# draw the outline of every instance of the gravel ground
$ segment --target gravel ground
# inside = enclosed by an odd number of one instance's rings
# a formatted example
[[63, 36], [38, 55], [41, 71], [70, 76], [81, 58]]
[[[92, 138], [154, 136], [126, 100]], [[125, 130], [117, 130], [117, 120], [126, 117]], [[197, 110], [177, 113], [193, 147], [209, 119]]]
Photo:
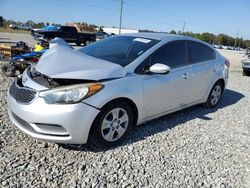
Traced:
[[227, 88], [218, 107], [214, 109], [207, 109], [201, 106], [197, 106], [148, 122], [133, 129], [121, 146], [106, 151], [98, 150], [90, 145], [76, 146], [48, 143], [29, 137], [17, 129], [10, 121], [7, 114], [6, 97], [6, 92], [11, 82], [11, 79], [0, 76], [0, 187], [126, 187], [250, 187], [250, 106], [250, 94], [249, 77], [244, 77], [237, 71], [232, 71]]

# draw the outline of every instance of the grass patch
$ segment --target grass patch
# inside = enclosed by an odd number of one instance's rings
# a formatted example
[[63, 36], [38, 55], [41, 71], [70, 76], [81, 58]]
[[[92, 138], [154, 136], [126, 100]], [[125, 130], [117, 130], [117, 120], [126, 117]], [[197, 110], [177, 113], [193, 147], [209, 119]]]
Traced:
[[6, 28], [0, 27], [0, 32], [14, 33], [21, 33], [26, 34], [30, 34], [30, 31], [22, 30], [18, 30], [10, 28]]

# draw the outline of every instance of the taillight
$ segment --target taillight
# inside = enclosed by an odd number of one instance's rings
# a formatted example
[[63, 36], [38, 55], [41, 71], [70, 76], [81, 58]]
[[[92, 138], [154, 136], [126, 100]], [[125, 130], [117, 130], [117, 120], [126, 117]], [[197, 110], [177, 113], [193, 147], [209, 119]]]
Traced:
[[230, 62], [227, 60], [225, 60], [225, 65], [228, 69], [230, 66]]

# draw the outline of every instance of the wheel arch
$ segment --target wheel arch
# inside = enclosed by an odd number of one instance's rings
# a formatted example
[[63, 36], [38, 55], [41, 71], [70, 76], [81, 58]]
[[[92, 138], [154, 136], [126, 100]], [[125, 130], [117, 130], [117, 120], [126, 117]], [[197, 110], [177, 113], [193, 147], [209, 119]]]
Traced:
[[[110, 143], [111, 145], [109, 146], [105, 144], [107, 144], [106, 142], [108, 141], [103, 142], [102, 140], [104, 139], [101, 139], [101, 142], [99, 138], [101, 136], [96, 136], [100, 134], [98, 128], [96, 127], [98, 119], [99, 115], [101, 115], [102, 110], [106, 110], [104, 108], [108, 106], [109, 105], [116, 104], [117, 106], [122, 102], [127, 104], [131, 107], [133, 115], [133, 117], [132, 128], [135, 124], [136, 126], [136, 123], [138, 115], [138, 111], [136, 105], [131, 99], [124, 97], [120, 97], [111, 100], [103, 105], [100, 109], [100, 111], [95, 118], [89, 130], [88, 137], [88, 141], [86, 142], [89, 142], [97, 146], [98, 147], [112, 147], [112, 143]], [[119, 140], [118, 141], [119, 143]]]
[[110, 104], [111, 103], [116, 103], [120, 101], [123, 101], [127, 103], [131, 108], [133, 112], [133, 126], [136, 126], [137, 125], [138, 117], [138, 110], [137, 106], [134, 101], [126, 97], [121, 97], [113, 99], [112, 100], [104, 104], [101, 108], [101, 109]]
[[220, 82], [221, 83], [223, 88], [222, 87], [223, 91], [225, 90], [225, 86], [226, 84], [224, 79], [222, 78], [218, 79], [213, 85], [213, 87], [216, 83]]
[[220, 79], [216, 79], [210, 86], [210, 88], [209, 88], [204, 96], [203, 101], [202, 99], [203, 102], [207, 101], [208, 98], [211, 91], [215, 84], [218, 84], [216, 83], [221, 82], [223, 87], [222, 90], [223, 88], [222, 93], [225, 89], [226, 85], [226, 80], [225, 82], [224, 78], [218, 78]]
[[210, 96], [212, 92], [214, 87], [218, 84], [220, 84], [222, 87], [221, 95], [222, 94], [224, 90], [226, 85], [226, 81], [222, 78], [220, 78], [216, 80], [213, 84], [210, 90], [205, 99], [206, 99], [203, 104], [205, 107], [212, 108], [216, 106], [218, 104], [219, 100], [215, 103], [217, 104], [212, 104], [210, 100]]

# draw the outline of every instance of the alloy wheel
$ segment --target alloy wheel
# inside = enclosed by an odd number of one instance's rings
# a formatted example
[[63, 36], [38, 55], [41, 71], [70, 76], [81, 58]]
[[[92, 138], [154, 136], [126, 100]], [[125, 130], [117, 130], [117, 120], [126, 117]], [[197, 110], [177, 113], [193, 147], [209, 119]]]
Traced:
[[103, 120], [101, 127], [101, 131], [103, 138], [107, 141], [112, 142], [117, 140], [123, 136], [126, 131], [128, 127], [129, 119], [127, 112], [124, 109], [120, 108], [116, 108], [114, 109], [113, 109], [107, 114]]
[[222, 91], [221, 87], [222, 86], [218, 85], [216, 86], [215, 86], [212, 92], [211, 97], [211, 103], [212, 105], [216, 105], [219, 101]]

